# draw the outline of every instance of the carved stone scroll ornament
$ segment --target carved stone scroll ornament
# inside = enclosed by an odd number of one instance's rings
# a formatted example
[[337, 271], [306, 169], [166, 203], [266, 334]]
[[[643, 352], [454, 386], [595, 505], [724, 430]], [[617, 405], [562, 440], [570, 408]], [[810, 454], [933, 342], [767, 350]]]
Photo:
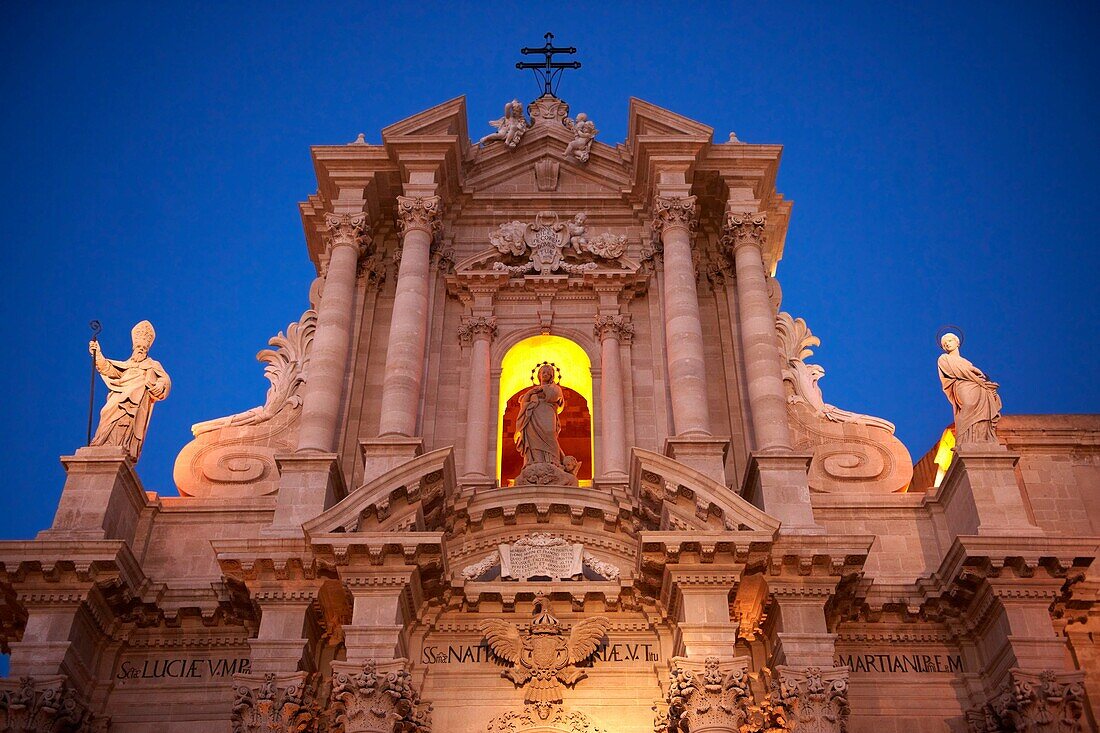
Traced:
[[593, 121], [591, 121], [585, 113], [579, 113], [575, 120], [567, 116], [562, 123], [573, 133], [574, 138], [567, 146], [564, 154], [566, 158], [573, 158], [581, 163], [586, 163], [589, 158], [592, 143], [598, 132]]
[[775, 320], [784, 367], [783, 375], [788, 397], [787, 413], [799, 448], [813, 450], [809, 476], [810, 489], [826, 493], [884, 493], [904, 490], [913, 478], [912, 461], [907, 449], [893, 434], [894, 426], [886, 420], [840, 409], [824, 402], [818, 382], [824, 374], [822, 367], [804, 362], [813, 352], [810, 347], [820, 345], [820, 340], [811, 333], [803, 319], [795, 319], [785, 312], [780, 312]]
[[0, 731], [15, 733], [94, 733], [107, 730], [108, 719], [92, 715], [85, 704], [63, 676], [37, 677], [24, 676], [18, 679], [0, 679]]
[[966, 719], [970, 733], [999, 733], [1011, 731], [1048, 731], [1052, 733], [1079, 733], [1085, 730], [1085, 692], [1082, 672], [1057, 672], [1049, 670], [1032, 673], [1013, 668], [1008, 689], [988, 704], [967, 712]]
[[587, 715], [579, 711], [568, 711], [560, 706], [553, 706], [545, 719], [539, 718], [534, 710], [510, 711], [492, 720], [486, 728], [486, 733], [523, 733], [527, 731], [545, 731], [549, 725], [552, 730], [564, 733], [611, 733], [607, 729], [599, 726]]
[[493, 655], [513, 666], [501, 673], [519, 687], [525, 687], [525, 703], [536, 711], [540, 719], [547, 720], [563, 699], [563, 685], [571, 687], [588, 675], [575, 664], [585, 661], [595, 653], [609, 626], [608, 619], [600, 616], [587, 618], [574, 625], [567, 638], [558, 620], [550, 613], [547, 600], [541, 594], [536, 598], [533, 622], [523, 634], [516, 625], [497, 619], [482, 622], [481, 627]]
[[697, 196], [673, 197], [656, 196], [653, 203], [653, 217], [651, 225], [652, 230], [657, 234], [666, 229], [680, 227], [694, 230], [697, 224], [696, 207]]
[[[569, 274], [582, 274], [599, 266], [593, 259], [613, 261], [625, 254], [627, 241], [625, 236], [603, 233], [590, 239], [587, 235], [587, 215], [579, 212], [568, 222], [560, 222], [556, 212], [540, 212], [533, 223], [511, 221], [500, 225], [497, 230], [489, 235], [490, 242], [501, 255], [513, 260], [527, 256], [527, 261], [519, 264], [509, 264], [503, 261], [494, 263], [493, 268], [514, 275], [536, 272], [541, 275], [549, 275], [559, 271]], [[586, 261], [575, 262], [567, 258]]]
[[234, 686], [234, 699], [231, 712], [232, 733], [303, 733], [316, 730], [318, 711], [305, 673], [300, 672], [280, 677], [271, 672], [262, 677], [250, 676], [236, 676]]
[[722, 731], [740, 731], [752, 721], [752, 699], [747, 668], [749, 659], [741, 658], [723, 662], [717, 657], [707, 657], [702, 664], [677, 656], [669, 673], [669, 683], [663, 706], [659, 706], [655, 729], [661, 733], [684, 733], [707, 730]]
[[270, 383], [264, 404], [241, 413], [196, 424], [191, 428], [195, 439], [185, 446], [176, 459], [174, 477], [181, 495], [201, 497], [230, 497], [261, 496], [278, 490], [278, 472], [274, 458], [274, 454], [292, 450], [296, 446], [298, 423], [302, 401], [301, 392], [307, 377], [307, 368], [317, 321], [317, 313], [310, 308], [295, 322], [269, 340], [270, 349], [260, 350], [256, 359], [265, 365], [264, 374]]
[[396, 213], [396, 220], [399, 231], [403, 234], [415, 229], [423, 230], [434, 236], [442, 227], [442, 200], [440, 196], [420, 197], [397, 196]]
[[628, 341], [633, 337], [635, 330], [627, 315], [596, 315], [594, 323], [594, 333], [601, 342], [606, 338], [612, 337], [624, 341]]
[[583, 549], [583, 545], [569, 542], [564, 538], [542, 533], [536, 533], [510, 544], [502, 544], [479, 561], [464, 568], [461, 575], [467, 580], [475, 580], [483, 576], [495, 567], [501, 567], [500, 577], [504, 579], [527, 580], [534, 577], [547, 577], [557, 580], [568, 580], [581, 578], [585, 567], [608, 581], [620, 578], [621, 570], [612, 563], [601, 560]]
[[379, 669], [373, 660], [360, 667], [334, 662], [328, 716], [333, 722], [332, 733], [431, 733], [432, 727], [431, 716], [432, 706], [421, 699], [402, 660], [397, 661], [398, 666], [387, 671]]

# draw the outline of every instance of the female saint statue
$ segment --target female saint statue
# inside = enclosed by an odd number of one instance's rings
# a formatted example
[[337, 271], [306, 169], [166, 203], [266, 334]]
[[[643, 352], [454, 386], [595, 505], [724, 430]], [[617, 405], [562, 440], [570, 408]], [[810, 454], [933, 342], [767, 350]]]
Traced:
[[937, 363], [942, 388], [953, 409], [957, 444], [996, 442], [996, 426], [1000, 418], [1001, 400], [997, 392], [998, 384], [990, 380], [968, 360], [959, 353], [960, 339], [955, 333], [946, 333], [941, 339], [941, 346], [945, 353], [940, 356]]
[[155, 338], [155, 330], [148, 320], [136, 324], [131, 331], [133, 350], [129, 359], [123, 361], [106, 359], [100, 351], [98, 341], [89, 342], [89, 350], [95, 361], [95, 367], [108, 387], [107, 401], [101, 412], [98, 428], [91, 442], [92, 446], [111, 445], [125, 447], [131, 459], [136, 462], [140, 456], [154, 403], [167, 397], [172, 383], [160, 363], [148, 357], [148, 351]]
[[562, 388], [554, 382], [555, 368], [549, 364], [543, 364], [538, 371], [539, 384], [528, 389], [520, 399], [519, 408], [514, 439], [517, 450], [523, 457], [525, 467], [535, 464], [551, 464], [558, 467], [564, 467], [565, 458], [558, 441], [558, 434], [561, 428], [558, 416], [564, 407], [564, 394]]

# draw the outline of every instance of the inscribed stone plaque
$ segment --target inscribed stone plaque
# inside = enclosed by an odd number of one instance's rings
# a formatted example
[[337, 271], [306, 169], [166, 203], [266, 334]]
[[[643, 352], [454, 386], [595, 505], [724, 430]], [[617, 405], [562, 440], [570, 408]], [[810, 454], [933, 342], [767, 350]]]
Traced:
[[554, 579], [569, 579], [583, 573], [583, 545], [568, 543], [565, 539], [545, 534], [534, 534], [511, 545], [503, 544], [499, 546], [501, 562], [501, 577], [525, 580], [534, 577], [548, 577]]

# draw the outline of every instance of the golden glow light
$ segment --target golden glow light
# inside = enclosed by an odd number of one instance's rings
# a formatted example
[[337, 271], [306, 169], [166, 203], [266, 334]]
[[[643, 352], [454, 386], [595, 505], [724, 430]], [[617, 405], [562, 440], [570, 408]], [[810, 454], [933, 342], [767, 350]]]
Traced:
[[951, 463], [954, 456], [954, 449], [956, 442], [953, 427], [948, 427], [944, 432], [940, 438], [934, 458], [934, 462], [937, 466], [937, 472], [934, 484], [935, 489], [939, 487]]
[[590, 410], [593, 405], [593, 386], [590, 360], [586, 352], [576, 343], [563, 337], [550, 335], [539, 335], [522, 340], [513, 346], [502, 359], [498, 405], [496, 467], [496, 475], [499, 481], [501, 474], [503, 440], [513, 440], [511, 435], [502, 435], [504, 412], [509, 398], [522, 389], [532, 386], [532, 370], [544, 361], [553, 363], [560, 371], [560, 384], [577, 392], [587, 400]]

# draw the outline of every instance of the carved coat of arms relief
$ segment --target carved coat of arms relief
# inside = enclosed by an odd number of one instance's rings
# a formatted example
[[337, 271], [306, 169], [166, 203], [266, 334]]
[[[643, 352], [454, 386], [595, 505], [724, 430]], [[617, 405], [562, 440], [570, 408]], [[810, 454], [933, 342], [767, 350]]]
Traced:
[[494, 263], [493, 268], [516, 276], [532, 272], [542, 275], [549, 275], [558, 272], [569, 274], [582, 274], [599, 267], [595, 259], [612, 261], [622, 257], [626, 250], [626, 236], [605, 233], [589, 238], [587, 231], [587, 214], [578, 213], [569, 222], [561, 222], [556, 212], [539, 212], [532, 224], [516, 220], [499, 225], [497, 230], [489, 235], [490, 242], [499, 253], [513, 260], [527, 256], [527, 261], [519, 264]]
[[572, 686], [588, 675], [575, 665], [590, 658], [595, 653], [609, 626], [608, 618], [600, 616], [585, 619], [572, 626], [567, 635], [557, 619], [550, 613], [548, 601], [540, 594], [535, 603], [534, 620], [524, 633], [515, 625], [499, 619], [487, 620], [480, 625], [493, 655], [512, 666], [501, 674], [519, 687], [525, 687], [525, 703], [533, 707], [541, 719], [547, 719], [554, 707], [563, 701], [563, 685]]

